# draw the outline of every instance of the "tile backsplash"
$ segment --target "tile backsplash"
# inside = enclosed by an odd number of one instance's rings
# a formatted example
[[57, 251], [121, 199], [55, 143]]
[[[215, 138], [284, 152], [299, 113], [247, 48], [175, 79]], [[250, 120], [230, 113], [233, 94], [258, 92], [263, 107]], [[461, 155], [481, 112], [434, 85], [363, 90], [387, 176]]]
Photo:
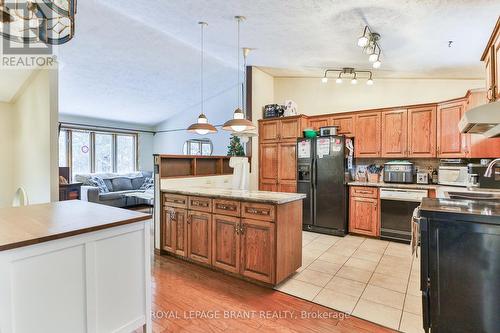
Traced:
[[[364, 158], [362, 159], [355, 159], [354, 167], [351, 171], [351, 176], [354, 180], [354, 176], [358, 171], [365, 172], [368, 166], [372, 164], [383, 166], [387, 162], [396, 160], [394, 159], [368, 159]], [[427, 171], [430, 175], [433, 170], [437, 170], [439, 163], [439, 159], [400, 159], [414, 163], [416, 171]]]

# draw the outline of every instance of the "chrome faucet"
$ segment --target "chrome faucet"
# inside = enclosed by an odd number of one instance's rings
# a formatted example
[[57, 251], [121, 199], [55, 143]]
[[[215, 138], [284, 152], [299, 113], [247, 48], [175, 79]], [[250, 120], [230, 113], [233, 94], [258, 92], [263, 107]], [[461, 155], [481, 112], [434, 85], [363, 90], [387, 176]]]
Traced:
[[495, 158], [497, 159], [492, 160], [488, 165], [486, 170], [484, 174], [484, 177], [488, 177], [488, 178], [492, 177], [493, 171], [495, 165], [500, 162], [500, 158]]

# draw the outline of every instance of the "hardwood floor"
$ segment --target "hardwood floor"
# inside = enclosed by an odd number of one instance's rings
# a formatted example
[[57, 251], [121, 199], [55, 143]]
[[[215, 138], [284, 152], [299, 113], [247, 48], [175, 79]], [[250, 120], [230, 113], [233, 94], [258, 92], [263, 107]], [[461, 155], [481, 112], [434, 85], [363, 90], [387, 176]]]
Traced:
[[[322, 306], [287, 295], [278, 291], [262, 287], [192, 264], [167, 256], [156, 256], [153, 267], [153, 329], [154, 333], [181, 332], [311, 332], [345, 333], [372, 332], [377, 333], [394, 331], [351, 316], [343, 318], [343, 314]], [[306, 318], [302, 316], [303, 312], [311, 316], [322, 314], [323, 318]], [[229, 313], [238, 318], [227, 318]]]

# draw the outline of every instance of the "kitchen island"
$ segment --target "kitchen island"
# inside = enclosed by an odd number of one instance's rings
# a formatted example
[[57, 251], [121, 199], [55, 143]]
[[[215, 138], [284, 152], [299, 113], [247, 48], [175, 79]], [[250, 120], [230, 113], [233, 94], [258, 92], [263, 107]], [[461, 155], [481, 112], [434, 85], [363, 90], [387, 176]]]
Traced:
[[302, 199], [306, 198], [305, 194], [259, 191], [247, 191], [202, 187], [182, 188], [162, 188], [161, 203], [162, 207], [160, 244], [162, 254], [168, 253], [184, 259], [246, 279], [270, 285], [276, 285], [292, 275], [302, 264]]
[[142, 327], [151, 332], [151, 227], [151, 215], [76, 200], [14, 208], [0, 208], [0, 333], [61, 332], [131, 332]]

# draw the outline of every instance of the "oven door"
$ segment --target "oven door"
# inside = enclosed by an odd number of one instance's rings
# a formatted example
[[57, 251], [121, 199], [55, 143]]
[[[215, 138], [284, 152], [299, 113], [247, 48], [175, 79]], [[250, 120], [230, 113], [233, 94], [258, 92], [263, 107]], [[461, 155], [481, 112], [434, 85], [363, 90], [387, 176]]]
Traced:
[[420, 202], [406, 201], [402, 201], [391, 199], [381, 199], [381, 239], [389, 240], [407, 243], [409, 244], [411, 240], [411, 220], [413, 215], [414, 209], [420, 205]]

